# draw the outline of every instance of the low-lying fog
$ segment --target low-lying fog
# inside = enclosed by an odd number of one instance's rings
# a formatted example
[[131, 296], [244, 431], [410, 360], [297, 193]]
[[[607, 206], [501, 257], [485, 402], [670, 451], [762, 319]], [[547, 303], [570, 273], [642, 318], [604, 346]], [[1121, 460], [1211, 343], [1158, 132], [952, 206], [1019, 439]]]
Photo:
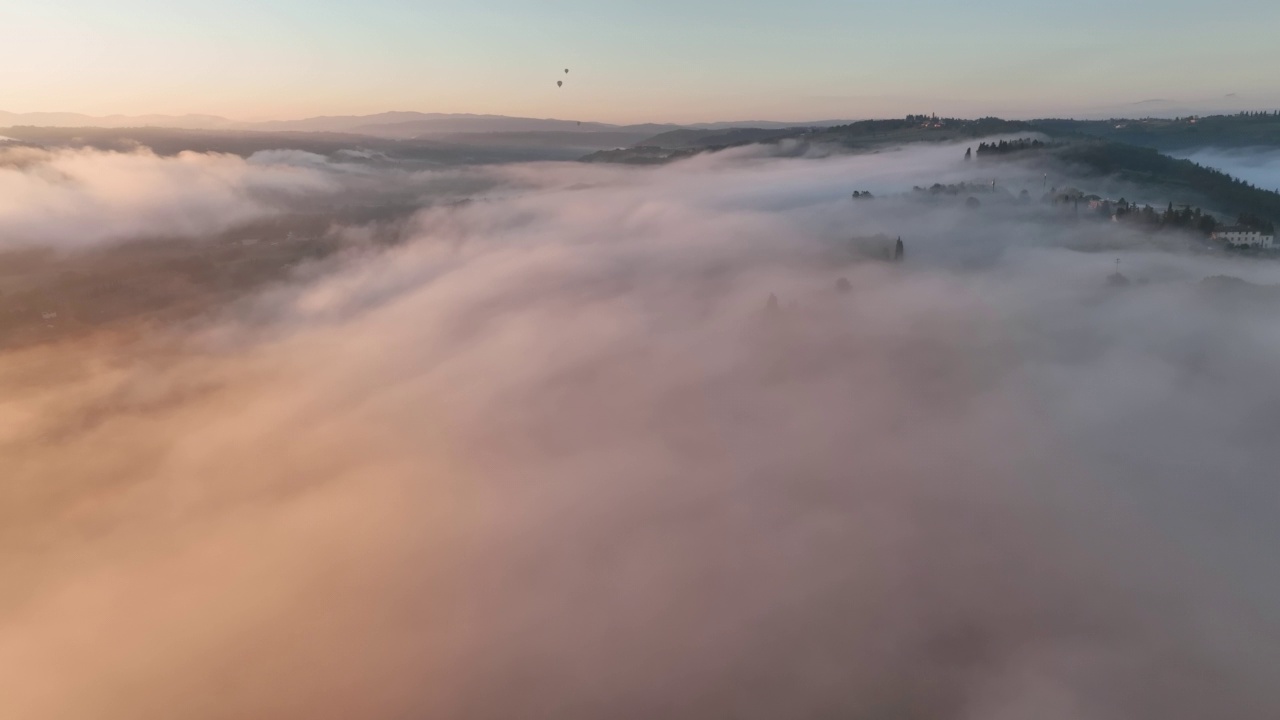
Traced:
[[1240, 149], [1202, 148], [1196, 150], [1170, 154], [1176, 157], [1190, 160], [1204, 166], [1221, 170], [1263, 189], [1276, 191], [1280, 191], [1280, 149], [1268, 148], [1246, 148]]
[[[777, 159], [750, 148], [653, 169], [571, 164], [518, 165], [422, 174], [346, 167], [315, 157], [71, 156], [8, 171], [0, 220], [4, 233], [62, 247], [119, 240], [119, 232], [210, 232], [240, 216], [395, 192], [429, 206], [442, 196], [475, 200], [422, 209], [393, 248], [343, 254], [325, 274], [288, 276], [198, 323], [87, 334], [0, 355], [0, 715], [27, 720], [455, 718], [931, 718], [963, 720], [1276, 718], [1280, 712], [1279, 389], [1280, 316], [1270, 288], [1202, 283], [1217, 274], [1280, 285], [1280, 263], [1197, 254], [1188, 236], [1152, 236], [1039, 203], [1044, 187], [1083, 183], [1024, 165], [964, 163], [960, 146], [814, 159]], [[905, 241], [903, 262], [858, 258], [848, 238], [882, 234]], [[913, 194], [912, 186], [996, 180], [998, 193]]]

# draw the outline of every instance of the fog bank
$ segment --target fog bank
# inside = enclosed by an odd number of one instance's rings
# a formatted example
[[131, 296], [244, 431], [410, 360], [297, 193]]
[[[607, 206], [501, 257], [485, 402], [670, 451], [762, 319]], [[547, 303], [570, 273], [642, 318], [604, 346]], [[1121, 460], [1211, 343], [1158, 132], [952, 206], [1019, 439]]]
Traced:
[[[331, 275], [275, 286], [203, 323], [135, 337], [107, 334], [0, 355], [0, 579], [0, 701], [14, 718], [53, 719], [779, 717], [1272, 719], [1280, 709], [1273, 669], [1280, 660], [1277, 492], [1280, 330], [1272, 299], [1204, 286], [1207, 275], [1238, 275], [1260, 286], [1280, 284], [1280, 265], [1189, 255], [1180, 239], [1154, 239], [1110, 223], [1083, 223], [1017, 195], [1044, 182], [1039, 168], [1004, 165], [997, 175], [961, 161], [962, 147], [932, 147], [856, 157], [777, 159], [748, 148], [649, 170], [573, 164], [520, 165], [420, 178], [434, 187], [474, 187], [473, 202], [425, 208], [407, 225], [410, 243], [353, 258]], [[910, 190], [914, 185], [994, 181], [1007, 194], [981, 195], [981, 205]], [[903, 236], [907, 258], [899, 264], [856, 255], [850, 236]], [[142, 192], [129, 222], [150, 223], [172, 198]], [[1118, 256], [1131, 285], [1107, 284]]]
[[1229, 149], [1203, 148], [1191, 152], [1173, 153], [1175, 157], [1191, 160], [1201, 165], [1221, 170], [1263, 189], [1276, 191], [1280, 189], [1280, 150], [1263, 148]]
[[231, 155], [185, 153], [169, 158], [159, 157], [144, 148], [133, 152], [106, 152], [90, 150], [48, 150], [26, 147], [0, 147], [0, 250], [38, 246], [73, 248], [145, 236], [197, 236], [215, 233], [242, 222], [270, 214], [282, 201], [302, 195], [333, 192], [337, 186], [312, 169], [267, 162], [254, 163]]

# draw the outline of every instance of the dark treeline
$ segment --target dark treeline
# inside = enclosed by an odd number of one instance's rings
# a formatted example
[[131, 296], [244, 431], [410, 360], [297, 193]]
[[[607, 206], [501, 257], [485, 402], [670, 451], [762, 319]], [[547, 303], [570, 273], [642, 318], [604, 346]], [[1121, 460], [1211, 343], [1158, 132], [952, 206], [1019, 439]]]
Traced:
[[992, 117], [976, 119], [941, 118], [931, 115], [910, 115], [902, 119], [866, 120], [805, 133], [809, 139], [842, 141], [886, 138], [885, 139], [909, 141], [917, 139], [975, 138], [999, 134], [1010, 134], [1030, 131], [1027, 123], [1020, 121], [1010, 121]]
[[1161, 212], [1149, 205], [1139, 207], [1122, 198], [1114, 204], [1108, 201], [1101, 203], [1097, 209], [1097, 213], [1104, 218], [1113, 218], [1118, 221], [1145, 226], [1152, 229], [1183, 229], [1196, 231], [1207, 235], [1215, 230], [1218, 225], [1216, 218], [1197, 207], [1183, 206], [1176, 208], [1170, 203], [1165, 211]]
[[[1095, 196], [1082, 197], [1075, 195], [1059, 194], [1051, 199], [1056, 204], [1073, 204], [1079, 209], [1082, 202], [1088, 202], [1090, 211], [1100, 219], [1112, 219], [1119, 222], [1142, 226], [1151, 230], [1179, 229], [1193, 231], [1208, 235], [1223, 228], [1223, 224], [1213, 215], [1190, 205], [1175, 206], [1171, 201], [1162, 212], [1153, 206], [1130, 203], [1124, 198], [1114, 201], [1100, 199], [1089, 202]], [[1274, 223], [1255, 215], [1246, 213], [1238, 216], [1235, 225], [1269, 234], [1274, 232]]]
[[955, 184], [948, 184], [936, 183], [929, 187], [915, 186], [912, 190], [917, 193], [926, 193], [932, 195], [944, 195], [955, 196], [963, 194], [968, 195], [976, 193], [989, 193], [995, 191], [991, 184], [979, 183], [960, 182]]
[[1237, 221], [1239, 225], [1250, 229], [1259, 230], [1267, 234], [1274, 234], [1275, 230], [1275, 224], [1271, 221], [1251, 213], [1243, 213], [1238, 216]]
[[1032, 139], [1019, 139], [1011, 142], [1003, 140], [998, 143], [980, 143], [977, 148], [977, 155], [1006, 154], [1010, 153], [1042, 149], [1048, 146], [1043, 141]]

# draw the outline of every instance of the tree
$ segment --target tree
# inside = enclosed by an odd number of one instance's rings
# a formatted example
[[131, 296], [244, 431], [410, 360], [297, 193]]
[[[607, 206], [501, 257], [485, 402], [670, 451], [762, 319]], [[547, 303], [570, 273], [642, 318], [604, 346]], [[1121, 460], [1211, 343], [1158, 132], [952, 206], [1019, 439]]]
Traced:
[[966, 150], [966, 152], [964, 158], [966, 160], [971, 160], [972, 156], [972, 149], [971, 147]]
[[904, 257], [904, 244], [900, 236], [898, 238], [895, 245], [893, 260], [896, 262], [901, 262]]

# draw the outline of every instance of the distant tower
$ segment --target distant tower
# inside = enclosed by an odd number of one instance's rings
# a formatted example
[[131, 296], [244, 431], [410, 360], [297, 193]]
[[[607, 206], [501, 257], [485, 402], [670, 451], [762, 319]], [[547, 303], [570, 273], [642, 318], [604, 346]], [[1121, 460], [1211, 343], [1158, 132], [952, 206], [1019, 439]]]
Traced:
[[1107, 278], [1108, 284], [1115, 287], [1119, 287], [1128, 286], [1130, 283], [1129, 279], [1120, 272], [1120, 265], [1121, 261], [1117, 258], [1115, 262], [1116, 264], [1116, 271]]
[[895, 245], [893, 258], [894, 262], [901, 262], [904, 257], [904, 244], [900, 236], [898, 238]]

